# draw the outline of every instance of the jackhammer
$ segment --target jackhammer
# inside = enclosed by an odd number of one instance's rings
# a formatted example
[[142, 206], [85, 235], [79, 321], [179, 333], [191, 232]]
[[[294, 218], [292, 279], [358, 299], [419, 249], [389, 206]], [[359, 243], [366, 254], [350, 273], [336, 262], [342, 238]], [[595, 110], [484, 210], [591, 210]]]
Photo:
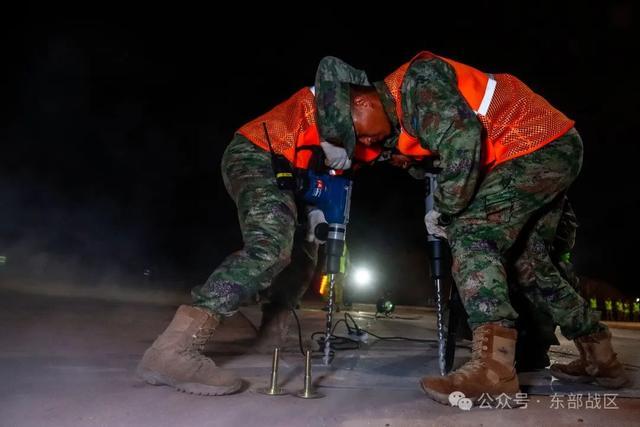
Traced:
[[[446, 343], [444, 321], [444, 307], [442, 282], [443, 276], [443, 265], [444, 243], [440, 237], [428, 233], [427, 239], [428, 250], [430, 262], [431, 277], [435, 285], [436, 297], [437, 321], [438, 347], [438, 363], [441, 375], [446, 375], [446, 363], [445, 359]], [[436, 174], [428, 172], [425, 175], [425, 188], [426, 192], [425, 203], [426, 212], [434, 211], [435, 205], [434, 194], [437, 186], [436, 179]]]
[[[465, 313], [455, 284], [451, 283], [448, 302], [448, 315], [445, 315], [444, 289], [443, 282], [449, 275], [450, 267], [449, 259], [447, 255], [448, 249], [447, 242], [437, 236], [428, 234], [428, 254], [430, 261], [431, 278], [434, 283], [436, 294], [437, 326], [438, 342], [438, 364], [441, 375], [446, 375], [452, 368], [454, 360], [456, 347], [456, 337], [460, 323], [465, 320]], [[426, 189], [425, 206], [427, 213], [435, 208], [434, 194], [437, 187], [436, 173], [425, 172], [425, 185]], [[445, 322], [448, 326], [445, 333]]]
[[309, 170], [305, 179], [309, 181], [305, 183], [303, 198], [306, 202], [318, 207], [324, 214], [328, 225], [319, 225], [314, 231], [321, 240], [326, 240], [326, 264], [325, 271], [329, 278], [328, 310], [326, 320], [324, 343], [324, 354], [323, 361], [326, 366], [330, 364], [330, 339], [333, 320], [336, 275], [340, 273], [340, 264], [344, 251], [346, 232], [349, 216], [352, 186], [352, 181], [341, 175], [336, 175], [334, 170], [327, 173], [319, 173]]
[[296, 174], [288, 160], [281, 154], [274, 153], [266, 122], [262, 122], [271, 155], [272, 166], [278, 187], [283, 190], [292, 191], [302, 196], [304, 201], [319, 208], [323, 213], [327, 222], [316, 227], [314, 231], [319, 239], [326, 241], [326, 262], [325, 273], [329, 275], [329, 286], [328, 309], [324, 342], [324, 364], [328, 365], [330, 361], [330, 339], [333, 320], [335, 285], [336, 275], [340, 273], [340, 266], [345, 247], [346, 229], [349, 218], [352, 185], [352, 181], [344, 175], [340, 175], [341, 171], [329, 170], [325, 172], [316, 172], [315, 169], [320, 170], [324, 164], [317, 159], [322, 159], [322, 155], [313, 155], [319, 152], [314, 152], [311, 157], [316, 166], [310, 167], [303, 172]]

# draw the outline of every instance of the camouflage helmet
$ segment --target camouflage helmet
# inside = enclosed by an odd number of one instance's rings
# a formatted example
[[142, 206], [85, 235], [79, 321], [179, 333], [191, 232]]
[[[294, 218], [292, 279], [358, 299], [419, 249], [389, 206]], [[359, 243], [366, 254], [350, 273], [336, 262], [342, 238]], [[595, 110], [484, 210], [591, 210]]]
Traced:
[[321, 59], [318, 67], [315, 80], [317, 121], [320, 135], [323, 140], [343, 146], [351, 158], [355, 149], [356, 137], [351, 114], [350, 85], [353, 84], [357, 85], [370, 86], [366, 73], [351, 66], [338, 58], [329, 56]]

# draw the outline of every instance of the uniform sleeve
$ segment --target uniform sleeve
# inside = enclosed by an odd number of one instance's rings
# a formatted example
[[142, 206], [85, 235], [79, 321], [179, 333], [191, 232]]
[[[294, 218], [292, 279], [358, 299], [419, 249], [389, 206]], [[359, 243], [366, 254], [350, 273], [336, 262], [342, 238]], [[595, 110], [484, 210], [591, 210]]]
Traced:
[[403, 122], [407, 131], [418, 138], [421, 145], [439, 156], [439, 166], [442, 170], [437, 179], [438, 187], [435, 196], [438, 210], [444, 214], [455, 215], [468, 206], [475, 192], [480, 172], [482, 126], [476, 116], [458, 90], [455, 73], [450, 66], [439, 58], [415, 61], [407, 71], [403, 85]]

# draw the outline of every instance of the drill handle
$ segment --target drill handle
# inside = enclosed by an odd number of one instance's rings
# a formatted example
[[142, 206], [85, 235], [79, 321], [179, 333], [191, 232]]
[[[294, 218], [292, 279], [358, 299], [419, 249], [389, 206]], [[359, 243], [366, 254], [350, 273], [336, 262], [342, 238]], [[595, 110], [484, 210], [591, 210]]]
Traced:
[[341, 259], [344, 253], [345, 240], [346, 236], [346, 224], [341, 224], [333, 223], [329, 225], [329, 231], [326, 246], [326, 273], [331, 274], [335, 274], [340, 273]]
[[427, 213], [430, 211], [435, 209], [435, 192], [437, 187], [436, 174], [432, 173], [425, 173], [425, 208]]
[[[433, 279], [439, 279], [444, 277], [443, 265], [444, 263], [444, 243], [441, 238], [431, 234], [428, 234], [427, 238], [428, 242], [428, 249], [431, 271], [431, 275]], [[435, 197], [434, 197], [437, 186], [436, 175], [435, 173], [427, 172], [425, 175], [425, 211], [427, 213], [435, 209]]]

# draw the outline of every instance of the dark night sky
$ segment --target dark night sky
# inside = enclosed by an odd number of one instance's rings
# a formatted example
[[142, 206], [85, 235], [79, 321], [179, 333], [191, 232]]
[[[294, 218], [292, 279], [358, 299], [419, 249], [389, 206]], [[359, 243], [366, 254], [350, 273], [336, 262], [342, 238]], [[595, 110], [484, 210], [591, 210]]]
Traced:
[[[149, 265], [159, 280], [179, 280], [185, 288], [202, 281], [222, 258], [241, 244], [233, 204], [224, 191], [219, 169], [220, 157], [234, 130], [313, 81], [316, 64], [324, 55], [335, 55], [367, 71], [374, 81], [382, 78], [423, 48], [464, 62], [488, 72], [507, 72], [517, 76], [576, 121], [586, 145], [584, 169], [570, 194], [582, 224], [574, 257], [580, 273], [610, 282], [635, 294], [635, 249], [640, 233], [634, 223], [640, 197], [636, 187], [640, 149], [636, 135], [638, 76], [636, 35], [638, 11], [631, 1], [571, 6], [477, 2], [471, 10], [460, 6], [404, 11], [370, 10], [357, 21], [353, 13], [335, 9], [284, 12], [265, 9], [237, 13], [206, 10], [93, 11], [80, 16], [57, 10], [28, 12], [4, 16], [0, 169], [0, 251], [32, 275], [97, 277], [115, 273], [139, 275]], [[349, 242], [355, 259], [369, 262], [400, 290], [425, 286], [422, 184], [390, 168], [378, 167], [364, 172], [356, 183]]]

